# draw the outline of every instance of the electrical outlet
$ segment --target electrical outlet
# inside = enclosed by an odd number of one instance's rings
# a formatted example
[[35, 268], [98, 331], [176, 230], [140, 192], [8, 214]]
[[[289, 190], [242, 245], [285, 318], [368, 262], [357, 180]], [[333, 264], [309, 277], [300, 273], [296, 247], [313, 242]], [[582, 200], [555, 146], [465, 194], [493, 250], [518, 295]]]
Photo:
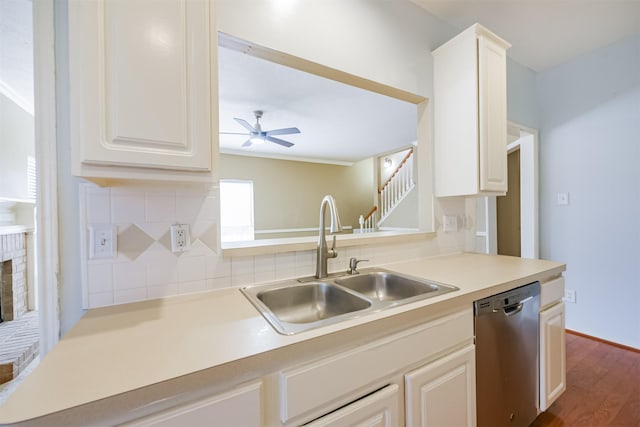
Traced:
[[187, 251], [190, 247], [190, 241], [189, 224], [175, 224], [170, 227], [171, 241], [171, 247], [172, 252], [182, 252]]
[[563, 298], [565, 302], [574, 303], [576, 303], [576, 290], [566, 289], [565, 292], [564, 298]]
[[117, 253], [117, 238], [116, 227], [112, 225], [101, 225], [99, 226], [90, 226], [89, 229], [90, 233], [89, 246], [89, 259], [103, 259], [114, 258]]

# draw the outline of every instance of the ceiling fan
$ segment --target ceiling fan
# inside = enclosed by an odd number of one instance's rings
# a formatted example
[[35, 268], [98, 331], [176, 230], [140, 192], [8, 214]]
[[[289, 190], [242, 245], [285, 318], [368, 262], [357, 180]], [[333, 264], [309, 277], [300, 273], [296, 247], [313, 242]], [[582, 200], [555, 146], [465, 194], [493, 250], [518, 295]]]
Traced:
[[[263, 131], [260, 123], [260, 119], [263, 115], [263, 111], [257, 110], [252, 113], [254, 113], [256, 120], [255, 126], [250, 125], [246, 120], [239, 118], [234, 118], [235, 121], [245, 128], [249, 132], [248, 134], [242, 133], [242, 135], [249, 135], [249, 139], [242, 144], [241, 147], [248, 147], [254, 144], [260, 144], [266, 141], [272, 142], [288, 148], [294, 145], [293, 143], [277, 138], [272, 137], [275, 135], [280, 135], [297, 134], [301, 132], [297, 127], [285, 128]], [[228, 132], [220, 132], [223, 134], [238, 134], [240, 133]]]

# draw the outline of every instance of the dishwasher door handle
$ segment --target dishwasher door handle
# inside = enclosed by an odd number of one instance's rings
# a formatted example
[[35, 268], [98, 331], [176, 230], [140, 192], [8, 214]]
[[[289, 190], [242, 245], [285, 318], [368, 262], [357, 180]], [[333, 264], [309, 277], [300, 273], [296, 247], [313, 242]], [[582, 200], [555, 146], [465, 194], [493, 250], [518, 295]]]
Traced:
[[505, 316], [509, 317], [521, 312], [524, 306], [524, 302], [519, 303], [519, 304], [503, 308], [503, 312]]

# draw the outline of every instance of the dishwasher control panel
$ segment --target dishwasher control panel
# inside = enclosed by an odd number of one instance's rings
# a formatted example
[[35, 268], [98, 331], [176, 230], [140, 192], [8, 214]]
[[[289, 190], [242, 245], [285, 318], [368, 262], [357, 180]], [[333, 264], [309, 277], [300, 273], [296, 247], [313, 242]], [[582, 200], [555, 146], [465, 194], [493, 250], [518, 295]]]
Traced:
[[488, 313], [510, 308], [516, 306], [525, 302], [529, 299], [534, 297], [540, 294], [540, 286], [539, 282], [534, 282], [497, 295], [496, 295], [485, 298], [474, 302], [474, 314], [476, 315], [484, 313]]

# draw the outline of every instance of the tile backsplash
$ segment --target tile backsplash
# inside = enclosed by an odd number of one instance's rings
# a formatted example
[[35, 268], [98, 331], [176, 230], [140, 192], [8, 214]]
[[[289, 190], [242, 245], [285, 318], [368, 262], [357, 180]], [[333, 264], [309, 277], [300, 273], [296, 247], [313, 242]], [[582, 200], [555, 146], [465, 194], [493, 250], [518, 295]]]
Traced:
[[[237, 257], [223, 257], [218, 243], [219, 215], [217, 186], [208, 189], [170, 190], [151, 188], [123, 187], [103, 188], [90, 184], [82, 184], [80, 202], [83, 243], [83, 301], [85, 309], [174, 295], [313, 275], [315, 271], [315, 250]], [[369, 259], [368, 265], [377, 265], [414, 258], [458, 251], [464, 246], [464, 233], [438, 233], [437, 237], [421, 242], [386, 245], [341, 247], [338, 242], [338, 257], [329, 261], [329, 271], [347, 270], [349, 257]], [[117, 229], [117, 256], [112, 259], [88, 259], [89, 226], [113, 224]], [[191, 249], [181, 253], [171, 253], [170, 226], [177, 223], [190, 225]]]

